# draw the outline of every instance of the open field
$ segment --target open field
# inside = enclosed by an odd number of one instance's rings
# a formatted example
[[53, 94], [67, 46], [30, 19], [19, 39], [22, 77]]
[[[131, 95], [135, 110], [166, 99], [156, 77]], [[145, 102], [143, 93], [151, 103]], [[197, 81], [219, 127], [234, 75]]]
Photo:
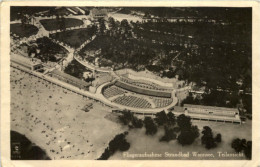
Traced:
[[[41, 22], [41, 23], [47, 31], [52, 31], [60, 29], [60, 27], [59, 20], [55, 19], [44, 19], [39, 21]], [[78, 26], [83, 25], [83, 21], [79, 20], [80, 19], [68, 18], [64, 18], [64, 27], [67, 28], [74, 27]]]
[[[198, 126], [199, 129], [202, 130], [203, 126], [209, 126], [213, 130], [213, 134], [222, 133], [222, 141], [216, 148], [208, 150], [201, 145], [201, 141], [200, 139], [202, 135], [200, 132], [200, 138], [197, 138], [193, 144], [189, 146], [181, 146], [177, 140], [173, 140], [168, 143], [164, 142], [159, 142], [159, 139], [164, 135], [164, 130], [160, 129], [155, 136], [149, 136], [145, 135], [145, 128], [131, 130], [126, 138], [129, 142], [131, 146], [127, 152], [130, 154], [140, 154], [148, 153], [165, 154], [165, 152], [178, 154], [180, 152], [185, 153], [189, 152], [190, 154], [189, 158], [181, 157], [172, 157], [152, 158], [145, 158], [148, 159], [195, 159], [193, 160], [200, 159], [221, 159], [225, 160], [236, 159], [245, 159], [245, 157], [239, 157], [231, 158], [219, 157], [217, 152], [235, 153], [231, 147], [231, 143], [234, 138], [244, 138], [247, 140], [252, 140], [251, 125], [251, 121], [241, 125], [228, 123], [221, 123], [202, 121], [201, 122], [197, 121], [193, 121], [193, 124]], [[128, 159], [130, 160], [134, 158], [129, 157], [124, 157], [122, 152], [118, 152], [109, 159], [113, 160], [118, 159]], [[205, 157], [199, 157], [191, 156], [192, 152], [195, 152], [207, 154], [213, 154], [214, 156], [213, 158]], [[135, 158], [138, 159], [146, 159], [144, 158]]]
[[23, 25], [20, 23], [14, 23], [16, 24], [11, 24], [10, 27], [10, 32], [17, 35], [21, 38], [26, 37], [31, 37], [29, 36], [33, 35], [37, 34], [38, 30], [38, 28], [36, 26], [28, 24]]
[[[111, 109], [91, 100], [73, 93], [60, 87], [51, 84], [46, 81], [37, 78], [13, 68], [11, 68], [11, 129], [25, 135], [28, 139], [46, 151], [47, 155], [52, 159], [96, 159], [101, 155], [111, 139], [117, 134], [125, 130], [112, 119], [115, 117], [112, 113], [108, 112]], [[84, 106], [89, 103], [93, 103], [93, 108], [88, 112], [83, 111]]]

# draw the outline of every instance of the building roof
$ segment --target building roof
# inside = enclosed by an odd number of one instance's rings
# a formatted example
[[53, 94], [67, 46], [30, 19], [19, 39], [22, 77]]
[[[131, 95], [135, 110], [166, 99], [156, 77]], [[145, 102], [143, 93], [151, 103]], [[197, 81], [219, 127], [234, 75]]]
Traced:
[[211, 106], [197, 105], [188, 104], [184, 104], [184, 109], [185, 107], [190, 108], [196, 108], [205, 109], [214, 110], [218, 110], [225, 111], [223, 110], [228, 111], [238, 111], [238, 109], [236, 108], [231, 108], [221, 107]]
[[13, 54], [15, 55], [10, 56], [11, 60], [12, 61], [19, 64], [23, 65], [29, 68], [31, 68], [33, 66], [37, 65], [42, 64], [42, 63], [38, 61], [34, 61], [33, 63], [33, 60], [32, 62], [30, 58], [17, 55]]
[[56, 69], [50, 72], [53, 74], [55, 74], [63, 77], [69, 80], [71, 80], [71, 81], [79, 84], [86, 87], [91, 85], [91, 83], [86, 82], [79, 79], [68, 74], [62, 72]]
[[201, 119], [217, 120], [230, 121], [239, 122], [241, 121], [239, 117], [234, 117], [236, 116], [232, 117], [222, 116], [215, 115], [203, 114], [198, 114], [190, 113], [186, 115], [189, 116], [194, 119], [194, 118]]

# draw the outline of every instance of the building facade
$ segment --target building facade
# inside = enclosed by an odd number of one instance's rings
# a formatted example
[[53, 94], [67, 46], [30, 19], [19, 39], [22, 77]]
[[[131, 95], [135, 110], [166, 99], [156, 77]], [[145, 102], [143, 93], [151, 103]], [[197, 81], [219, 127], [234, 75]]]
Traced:
[[184, 104], [184, 113], [189, 116], [193, 119], [202, 120], [214, 121], [221, 122], [240, 123], [241, 123], [241, 118], [240, 120], [239, 112], [237, 108], [228, 108], [222, 107], [208, 106], [198, 105]]

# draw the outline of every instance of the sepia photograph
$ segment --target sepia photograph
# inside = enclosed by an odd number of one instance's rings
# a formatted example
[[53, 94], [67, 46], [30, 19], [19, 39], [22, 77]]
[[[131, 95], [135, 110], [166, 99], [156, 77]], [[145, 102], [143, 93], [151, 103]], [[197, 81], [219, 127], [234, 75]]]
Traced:
[[230, 7], [198, 6], [194, 7], [154, 6], [59, 6], [43, 6], [11, 5], [9, 9], [10, 37], [9, 81], [10, 97], [9, 129], [10, 141], [8, 139], [10, 160], [185, 160], [238, 160], [251, 161], [253, 156], [252, 148], [254, 144], [252, 126], [254, 118], [252, 102], [253, 73], [252, 62], [253, 12], [252, 7]]

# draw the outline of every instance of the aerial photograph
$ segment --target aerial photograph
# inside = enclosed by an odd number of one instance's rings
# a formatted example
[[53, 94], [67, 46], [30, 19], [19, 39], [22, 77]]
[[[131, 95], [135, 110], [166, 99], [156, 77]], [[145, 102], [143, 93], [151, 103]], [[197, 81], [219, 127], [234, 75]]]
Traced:
[[252, 7], [172, 7], [70, 6], [10, 6], [10, 15], [10, 154], [11, 160], [175, 160], [252, 160], [252, 154]]

